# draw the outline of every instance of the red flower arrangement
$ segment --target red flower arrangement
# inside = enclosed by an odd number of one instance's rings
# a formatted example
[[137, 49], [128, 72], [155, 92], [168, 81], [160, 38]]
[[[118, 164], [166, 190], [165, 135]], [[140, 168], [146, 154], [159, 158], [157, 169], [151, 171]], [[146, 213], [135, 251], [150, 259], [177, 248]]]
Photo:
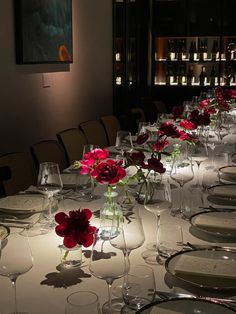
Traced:
[[55, 221], [59, 224], [55, 227], [55, 231], [57, 235], [64, 238], [63, 242], [64, 246], [68, 248], [74, 248], [77, 244], [82, 245], [85, 247], [89, 247], [93, 242], [93, 233], [98, 229], [95, 227], [90, 225], [89, 221], [92, 216], [92, 212], [88, 209], [76, 210], [70, 211], [68, 215], [64, 212], [60, 212], [55, 215]]
[[90, 174], [98, 183], [103, 184], [114, 185], [118, 183], [122, 179], [126, 176], [126, 172], [122, 165], [123, 161], [119, 160], [107, 159], [109, 156], [109, 151], [106, 149], [95, 149], [90, 152], [84, 156], [83, 160], [80, 161], [80, 168], [81, 166], [80, 174]]

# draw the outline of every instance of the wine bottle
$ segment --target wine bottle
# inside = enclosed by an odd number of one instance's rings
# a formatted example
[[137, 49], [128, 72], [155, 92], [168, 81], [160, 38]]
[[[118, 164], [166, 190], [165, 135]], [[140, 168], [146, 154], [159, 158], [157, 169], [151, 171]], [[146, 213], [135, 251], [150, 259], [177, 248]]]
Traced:
[[198, 42], [198, 47], [199, 61], [203, 61], [203, 51], [204, 49], [203, 42], [204, 41], [200, 40]]
[[211, 86], [215, 86], [217, 83], [217, 76], [216, 69], [214, 65], [212, 65], [210, 76], [210, 84]]
[[173, 70], [171, 65], [169, 63], [166, 70], [166, 85], [172, 85], [174, 80]]
[[203, 42], [203, 60], [206, 60], [208, 55], [208, 45], [207, 40], [206, 38]]
[[201, 72], [199, 76], [199, 82], [200, 86], [205, 86], [206, 84], [207, 79], [206, 70], [205, 66], [202, 66], [202, 68]]
[[214, 39], [211, 53], [211, 57], [212, 61], [217, 61], [215, 60], [219, 59], [219, 55], [218, 42], [219, 41], [215, 40]]
[[175, 45], [173, 40], [168, 40], [167, 53], [167, 60], [171, 60], [175, 59]]
[[197, 58], [197, 54], [196, 43], [195, 41], [191, 41], [189, 52], [189, 61], [195, 61]]
[[186, 77], [184, 67], [185, 66], [181, 64], [180, 66], [179, 64], [178, 79], [177, 78], [178, 85], [184, 85], [182, 84], [186, 83]]
[[193, 67], [193, 65], [190, 65], [187, 76], [187, 85], [193, 85], [195, 81], [195, 77]]

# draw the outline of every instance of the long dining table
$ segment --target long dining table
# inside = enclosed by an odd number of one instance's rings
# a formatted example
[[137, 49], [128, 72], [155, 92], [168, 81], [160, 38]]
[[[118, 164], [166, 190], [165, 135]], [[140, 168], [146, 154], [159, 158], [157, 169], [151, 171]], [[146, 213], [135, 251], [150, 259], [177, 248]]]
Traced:
[[[99, 298], [100, 305], [107, 301], [107, 286], [105, 281], [92, 276], [89, 270], [89, 258], [91, 254], [91, 247], [83, 248], [83, 262], [81, 266], [66, 270], [60, 270], [60, 251], [58, 247], [62, 242], [62, 238], [56, 235], [55, 230], [53, 229], [45, 234], [29, 237], [29, 241], [34, 259], [34, 264], [31, 270], [17, 279], [17, 300], [19, 311], [31, 314], [63, 314], [65, 310], [66, 299], [69, 294], [81, 290], [89, 290], [95, 292]], [[181, 292], [197, 295], [206, 296], [223, 297], [228, 298], [236, 295], [236, 289], [222, 290], [210, 290], [189, 284], [173, 276], [166, 271], [165, 265], [157, 265], [147, 264], [142, 257], [142, 253], [146, 248], [147, 243], [155, 241], [156, 237], [156, 222], [152, 213], [147, 211], [142, 204], [135, 203], [135, 207], [139, 210], [142, 220], [145, 236], [145, 241], [142, 246], [132, 251], [130, 255], [130, 261], [131, 265], [140, 264], [149, 266], [153, 269], [155, 277], [156, 290], [164, 291]], [[183, 243], [187, 243], [226, 246], [235, 246], [236, 239], [223, 238], [215, 237], [209, 234], [195, 230], [188, 219], [181, 219], [172, 215], [174, 207], [178, 205], [179, 199], [179, 188], [176, 183], [170, 181], [172, 189], [172, 200], [173, 204], [171, 209], [163, 212], [161, 216], [162, 223], [166, 223], [174, 225], [181, 225], [183, 233]], [[187, 206], [188, 217], [211, 206], [218, 208], [224, 207], [231, 208], [236, 210], [236, 204], [216, 204], [212, 203], [206, 188], [205, 191], [197, 189], [191, 187], [196, 177], [194, 175], [194, 179], [185, 186], [185, 198]], [[91, 220], [91, 225], [99, 226], [99, 211], [104, 203], [104, 196], [99, 185], [96, 192], [101, 196], [89, 202], [74, 197], [65, 197], [59, 204], [58, 211], [68, 211], [81, 208], [89, 208], [94, 214]], [[13, 291], [9, 278], [0, 276], [0, 314], [6, 314], [12, 310], [13, 298]], [[211, 184], [217, 184], [219, 179], [216, 170], [209, 167], [211, 160], [205, 160], [200, 167], [200, 177], [202, 182], [212, 176]], [[114, 285], [124, 282], [122, 278], [114, 281]], [[20, 246], [16, 248], [20, 255]], [[180, 244], [179, 248], [180, 252], [183, 248]], [[214, 165], [217, 169], [217, 160]], [[196, 165], [194, 167], [196, 173]]]

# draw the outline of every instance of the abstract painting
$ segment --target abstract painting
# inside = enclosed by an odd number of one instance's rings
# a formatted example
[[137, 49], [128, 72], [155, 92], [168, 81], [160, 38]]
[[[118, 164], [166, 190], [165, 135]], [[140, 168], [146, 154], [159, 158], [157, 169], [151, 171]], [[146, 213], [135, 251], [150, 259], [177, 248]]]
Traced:
[[15, 0], [15, 24], [16, 46], [16, 64], [60, 63], [73, 63], [72, 23], [72, 0]]

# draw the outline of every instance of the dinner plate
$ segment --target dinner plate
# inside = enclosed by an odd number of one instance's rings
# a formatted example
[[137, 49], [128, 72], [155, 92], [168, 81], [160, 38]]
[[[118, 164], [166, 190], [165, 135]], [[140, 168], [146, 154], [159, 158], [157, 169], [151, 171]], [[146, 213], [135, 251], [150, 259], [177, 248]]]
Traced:
[[204, 211], [206, 212], [197, 213], [190, 217], [190, 223], [196, 228], [202, 231], [213, 235], [227, 237], [236, 237], [236, 212], [222, 211], [213, 211], [209, 212]]
[[219, 177], [221, 182], [224, 183], [229, 183], [236, 182], [236, 166], [226, 166], [219, 168]]
[[17, 214], [28, 213], [33, 213], [40, 212], [44, 210], [45, 200], [46, 200], [43, 196], [39, 195], [11, 195], [13, 196], [8, 196], [0, 199], [0, 211], [5, 212], [9, 212]]
[[203, 288], [219, 290], [232, 289], [236, 289], [236, 252], [230, 250], [222, 249], [210, 249], [199, 249], [182, 251], [175, 254], [168, 258], [165, 263], [165, 267], [168, 273], [176, 278], [189, 284]]
[[215, 196], [215, 197], [223, 199], [236, 201], [236, 184], [227, 184], [223, 185], [216, 185], [208, 188], [208, 190], [209, 194]]
[[211, 301], [194, 298], [178, 298], [174, 299], [158, 301], [148, 304], [135, 313], [150, 314], [194, 314], [198, 313], [199, 314], [231, 314], [236, 313], [234, 309], [227, 305], [216, 303]]

